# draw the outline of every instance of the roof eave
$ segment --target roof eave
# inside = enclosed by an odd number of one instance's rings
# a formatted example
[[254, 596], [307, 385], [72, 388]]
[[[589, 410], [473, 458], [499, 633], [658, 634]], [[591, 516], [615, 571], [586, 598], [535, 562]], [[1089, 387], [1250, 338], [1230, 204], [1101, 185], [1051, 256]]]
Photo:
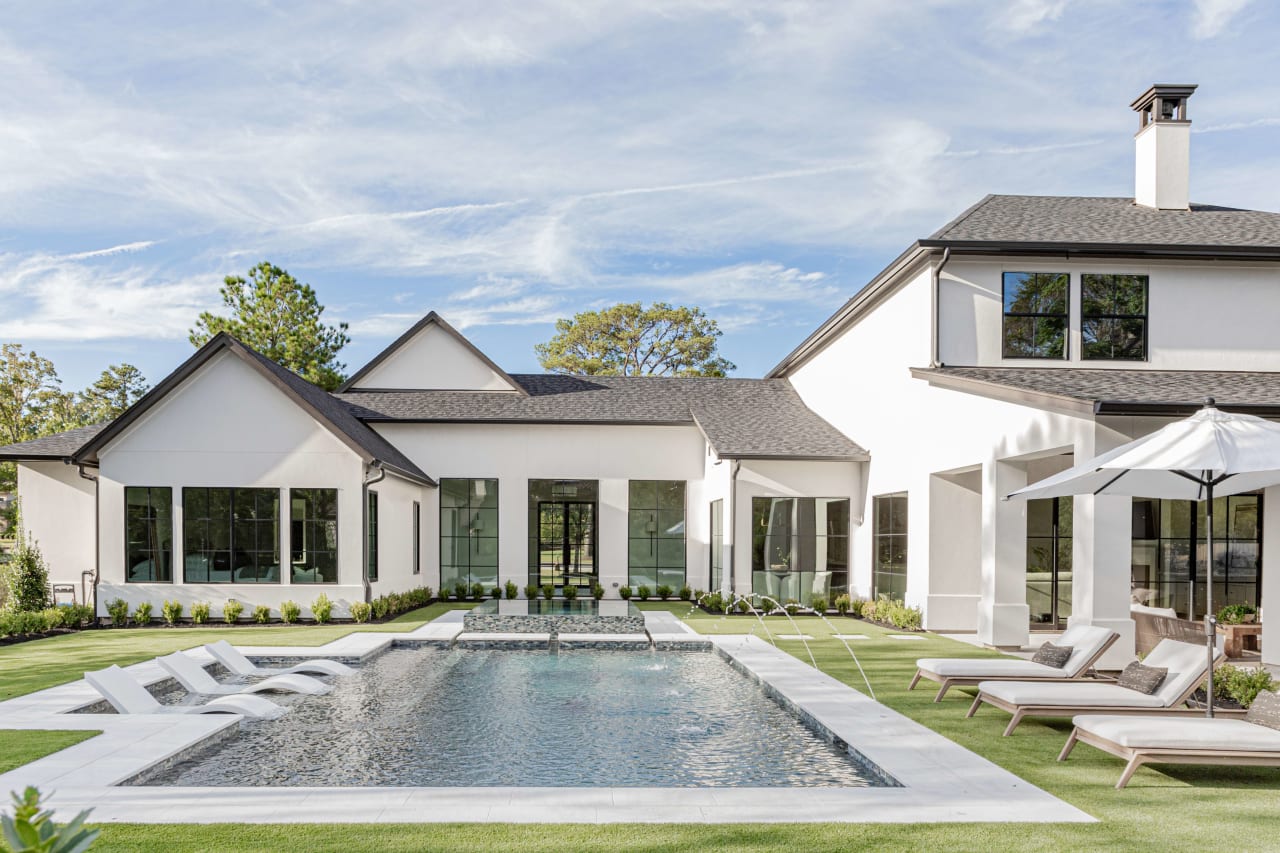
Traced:
[[837, 462], [869, 462], [871, 458], [870, 453], [864, 452], [855, 454], [773, 454], [753, 452], [735, 453], [717, 453], [718, 458], [742, 461], [814, 461]]
[[1007, 402], [1038, 408], [1054, 409], [1072, 414], [1090, 416], [1094, 415], [1094, 400], [1012, 387], [1006, 384], [968, 377], [962, 377], [946, 374], [943, 369], [929, 368], [909, 368], [913, 378], [920, 379], [935, 387], [994, 398]]
[[[1152, 417], [1184, 417], [1189, 416], [1203, 409], [1204, 401], [1172, 402], [1158, 402], [1115, 400], [1099, 400], [1094, 402], [1094, 412], [1100, 416]], [[1243, 403], [1215, 402], [1217, 408], [1226, 411], [1250, 414], [1266, 418], [1280, 418], [1280, 403]]]
[[1280, 260], [1280, 246], [1243, 246], [1124, 243], [1096, 243], [1029, 241], [975, 240], [957, 240], [931, 238], [918, 241], [919, 246], [933, 250], [950, 249], [953, 254], [994, 254], [1129, 257], [1210, 260], [1248, 260], [1271, 261]]

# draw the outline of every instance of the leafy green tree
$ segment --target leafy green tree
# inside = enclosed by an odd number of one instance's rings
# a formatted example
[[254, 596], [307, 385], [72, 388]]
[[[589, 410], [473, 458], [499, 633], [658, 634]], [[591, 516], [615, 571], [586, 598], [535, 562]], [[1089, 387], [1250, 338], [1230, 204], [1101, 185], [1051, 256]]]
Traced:
[[227, 276], [220, 291], [228, 317], [202, 311], [188, 338], [198, 348], [218, 333], [225, 331], [285, 367], [326, 390], [334, 390], [342, 383], [345, 365], [337, 361], [337, 354], [350, 340], [345, 322], [332, 327], [323, 323], [321, 317], [324, 310], [311, 287], [299, 282], [283, 269], [263, 261], [250, 270], [248, 279], [240, 276]]
[[573, 319], [557, 320], [555, 336], [548, 342], [534, 347], [540, 363], [547, 372], [569, 374], [637, 376], [646, 375], [707, 376], [722, 377], [737, 367], [717, 354], [718, 340], [722, 333], [714, 320], [707, 318], [700, 308], [656, 303], [647, 308], [638, 302], [618, 304], [600, 311], [587, 311], [576, 314]]
[[127, 363], [109, 366], [92, 385], [79, 394], [80, 420], [85, 424], [104, 423], [115, 419], [147, 392], [150, 388], [139, 368]]
[[[47, 424], [55, 419], [60, 408], [66, 405], [66, 395], [61, 391], [60, 382], [52, 362], [16, 343], [0, 344], [0, 445], [23, 442], [47, 434]], [[12, 493], [16, 491], [16, 466], [12, 463], [0, 463], [0, 493]], [[17, 509], [10, 509], [7, 514], [11, 515]]]

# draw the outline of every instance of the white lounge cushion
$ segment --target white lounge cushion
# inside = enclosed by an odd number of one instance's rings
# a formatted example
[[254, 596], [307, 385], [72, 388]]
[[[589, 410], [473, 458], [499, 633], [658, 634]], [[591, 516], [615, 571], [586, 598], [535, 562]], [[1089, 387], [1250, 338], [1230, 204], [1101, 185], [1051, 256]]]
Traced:
[[1176, 619], [1178, 616], [1177, 612], [1172, 608], [1167, 608], [1153, 607], [1137, 603], [1130, 604], [1130, 613], [1142, 613]]
[[1207, 646], [1163, 639], [1142, 662], [1147, 666], [1167, 668], [1168, 674], [1154, 695], [1170, 706], [1180, 697], [1207, 677], [1208, 669]]
[[1072, 722], [1080, 729], [1124, 747], [1138, 749], [1182, 749], [1232, 751], [1260, 751], [1280, 753], [1280, 731], [1247, 722], [1241, 719], [1193, 717], [1154, 717], [1103, 715], [1077, 715]]
[[1071, 646], [1074, 651], [1061, 672], [1072, 678], [1079, 674], [1089, 660], [1093, 658], [1115, 633], [1110, 629], [1100, 626], [1080, 624], [1068, 628], [1055, 644], [1062, 646]]
[[952, 659], [921, 659], [917, 661], [917, 668], [943, 677], [956, 678], [979, 678], [984, 677], [1003, 678], [1007, 677], [1052, 678], [1071, 677], [1064, 670], [1018, 658], [967, 659], [954, 658]]
[[989, 681], [980, 683], [978, 687], [981, 692], [1015, 705], [1025, 706], [1092, 707], [1161, 708], [1165, 705], [1158, 694], [1150, 696], [1108, 683], [1097, 683], [1088, 681], [1056, 682]]

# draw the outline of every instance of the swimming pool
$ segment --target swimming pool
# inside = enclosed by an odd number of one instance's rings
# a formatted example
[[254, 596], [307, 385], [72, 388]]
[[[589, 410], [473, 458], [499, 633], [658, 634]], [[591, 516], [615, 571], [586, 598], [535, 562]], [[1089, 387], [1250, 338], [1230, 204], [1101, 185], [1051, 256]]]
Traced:
[[683, 651], [649, 653], [582, 650], [552, 654], [541, 650], [393, 649], [362, 668], [359, 676], [338, 680], [335, 692], [325, 697], [281, 697], [291, 712], [277, 721], [242, 724], [239, 734], [144, 779], [147, 785], [212, 786], [644, 787], [869, 787], [893, 783], [879, 771], [803, 723], [715, 653]]

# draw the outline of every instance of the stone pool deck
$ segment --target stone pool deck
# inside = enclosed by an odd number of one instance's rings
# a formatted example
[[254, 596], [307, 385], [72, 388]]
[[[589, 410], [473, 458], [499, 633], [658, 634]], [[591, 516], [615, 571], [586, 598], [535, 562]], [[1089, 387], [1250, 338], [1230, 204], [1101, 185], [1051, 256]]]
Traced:
[[[209, 739], [233, 736], [240, 719], [236, 715], [146, 716], [68, 713], [100, 701], [82, 680], [0, 703], [0, 728], [102, 730], [102, 735], [1, 775], [0, 791], [40, 786], [63, 817], [91, 807], [94, 822], [219, 823], [527, 822], [531, 823], [692, 822], [1089, 822], [1090, 816], [757, 638], [746, 636], [704, 637], [666, 612], [646, 612], [646, 632], [656, 649], [712, 649], [830, 737], [837, 738], [892, 777], [899, 786], [876, 788], [247, 788], [196, 788], [119, 786], [147, 768], [177, 760]], [[454, 645], [462, 633], [462, 613], [456, 610], [410, 633], [354, 633], [319, 647], [241, 647], [250, 657], [283, 661], [327, 656], [359, 665], [394, 646]], [[126, 668], [147, 685], [161, 684], [167, 677], [153, 661]], [[643, 648], [637, 636], [610, 635], [577, 641], [626, 643]], [[202, 648], [185, 652], [204, 665], [213, 663]]]

